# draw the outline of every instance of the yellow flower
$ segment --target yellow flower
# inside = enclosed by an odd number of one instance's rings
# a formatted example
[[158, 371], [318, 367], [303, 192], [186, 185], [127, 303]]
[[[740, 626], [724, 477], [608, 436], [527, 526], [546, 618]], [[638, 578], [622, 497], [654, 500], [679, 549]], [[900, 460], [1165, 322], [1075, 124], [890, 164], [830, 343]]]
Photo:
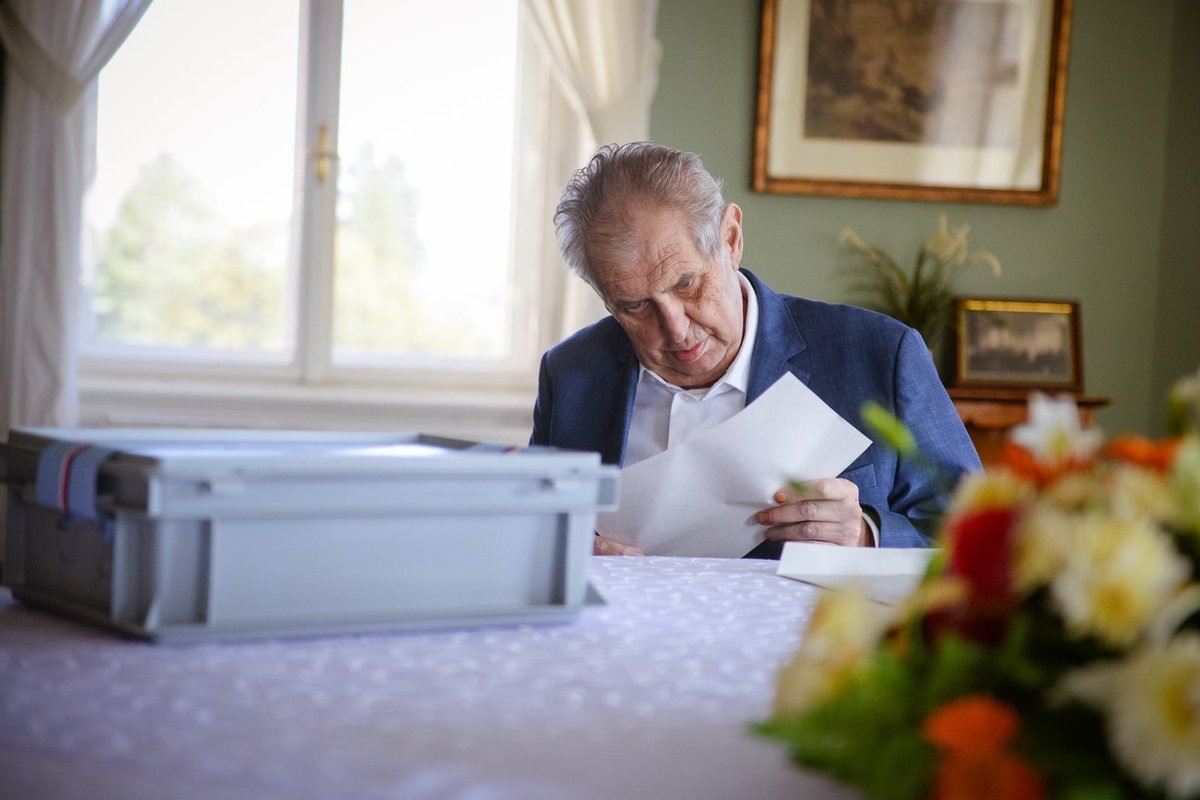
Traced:
[[1169, 522], [1177, 515], [1175, 497], [1170, 487], [1160, 474], [1141, 467], [1118, 465], [1113, 470], [1107, 482], [1105, 495], [1112, 515], [1124, 519], [1149, 519], [1159, 524]]
[[897, 605], [895, 616], [896, 620], [912, 620], [931, 613], [963, 606], [967, 602], [969, 595], [969, 586], [965, 581], [957, 576], [938, 574], [924, 580]]
[[1013, 565], [1013, 580], [1019, 592], [1026, 593], [1048, 583], [1063, 569], [1071, 552], [1072, 530], [1078, 523], [1080, 516], [1068, 513], [1051, 503], [1039, 502], [1030, 506], [1022, 517], [1017, 527]]
[[1043, 501], [1065, 511], [1081, 512], [1096, 504], [1098, 498], [1103, 501], [1103, 492], [1098, 486], [1098, 481], [1095, 474], [1083, 472], [1065, 473], [1044, 488], [1040, 496]]
[[867, 659], [879, 641], [884, 626], [884, 614], [860, 591], [848, 589], [822, 593], [814, 608], [801, 645], [791, 662], [784, 666], [779, 674], [773, 709], [775, 717], [798, 714], [840, 693]]
[[1109, 646], [1127, 647], [1138, 639], [1152, 619], [1159, 613], [1189, 574], [1189, 565], [1175, 550], [1168, 535], [1144, 520], [1124, 520], [1098, 513], [1081, 516], [1063, 532], [1068, 538], [1069, 556], [1051, 582], [1051, 594], [1069, 630], [1078, 635], [1093, 635]]
[[1099, 664], [1068, 674], [1061, 688], [1064, 695], [1082, 700], [1105, 711], [1110, 744], [1117, 758], [1127, 771], [1144, 786], [1151, 789], [1164, 789], [1170, 798], [1194, 797], [1200, 790], [1200, 634], [1186, 631], [1168, 643], [1140, 649], [1123, 662]]
[[1022, 503], [1033, 496], [1033, 487], [1009, 470], [997, 468], [986, 472], [972, 473], [964, 477], [957, 487], [948, 512], [953, 516], [959, 514], [984, 510], [1008, 508]]

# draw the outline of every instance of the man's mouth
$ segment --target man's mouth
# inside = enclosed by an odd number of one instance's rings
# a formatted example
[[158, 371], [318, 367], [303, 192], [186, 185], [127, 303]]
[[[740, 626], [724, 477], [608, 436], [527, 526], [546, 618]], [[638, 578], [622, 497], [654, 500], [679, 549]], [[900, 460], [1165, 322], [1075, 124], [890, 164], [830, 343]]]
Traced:
[[690, 348], [683, 350], [672, 351], [671, 355], [677, 361], [684, 363], [690, 363], [699, 359], [703, 352], [706, 340], [702, 340]]

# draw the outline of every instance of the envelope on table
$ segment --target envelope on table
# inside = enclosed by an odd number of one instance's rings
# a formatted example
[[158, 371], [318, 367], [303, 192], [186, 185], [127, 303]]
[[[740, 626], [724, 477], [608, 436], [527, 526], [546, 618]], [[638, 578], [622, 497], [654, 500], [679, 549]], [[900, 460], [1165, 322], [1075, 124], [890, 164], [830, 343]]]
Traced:
[[802, 542], [787, 542], [784, 547], [776, 574], [827, 588], [841, 588], [855, 584], [875, 601], [894, 605], [912, 593], [925, 573], [930, 561], [938, 551], [930, 548], [876, 548], [842, 547], [824, 543]]

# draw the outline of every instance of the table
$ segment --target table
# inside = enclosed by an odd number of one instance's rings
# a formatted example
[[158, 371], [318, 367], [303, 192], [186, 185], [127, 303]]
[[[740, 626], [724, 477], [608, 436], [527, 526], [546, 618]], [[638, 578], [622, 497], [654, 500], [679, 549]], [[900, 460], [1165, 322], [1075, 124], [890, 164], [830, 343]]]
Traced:
[[775, 561], [608, 557], [592, 559], [592, 582], [606, 600], [569, 624], [170, 647], [132, 641], [26, 607], [0, 588], [0, 798], [194, 798], [220, 800], [427, 798], [566, 800], [593, 798], [852, 798], [853, 794], [824, 777], [792, 768], [781, 745], [751, 735], [748, 726], [768, 713], [777, 669], [793, 652], [819, 589], [774, 575]]

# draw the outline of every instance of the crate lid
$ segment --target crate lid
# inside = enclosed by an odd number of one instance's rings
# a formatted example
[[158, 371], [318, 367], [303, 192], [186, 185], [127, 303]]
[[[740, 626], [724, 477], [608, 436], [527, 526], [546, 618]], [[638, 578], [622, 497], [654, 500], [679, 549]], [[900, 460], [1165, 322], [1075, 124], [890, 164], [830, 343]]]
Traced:
[[[585, 480], [597, 485], [593, 502], [607, 506], [615, 502], [616, 467], [600, 465], [599, 454], [543, 448], [524, 448], [406, 433], [301, 431], [274, 430], [28, 428], [12, 430], [6, 444], [0, 444], [0, 481], [36, 484], [37, 503], [82, 516], [96, 516], [116, 505], [158, 515], [264, 512], [309, 513], [320, 509], [365, 513], [386, 508], [448, 508], [454, 501], [464, 508], [481, 499], [478, 487], [454, 500], [443, 490], [422, 499], [420, 485], [427, 486], [431, 479], [493, 483], [500, 479], [520, 477], [545, 479], [543, 503], [570, 483]], [[514, 499], [496, 496], [491, 504], [511, 505]]]

